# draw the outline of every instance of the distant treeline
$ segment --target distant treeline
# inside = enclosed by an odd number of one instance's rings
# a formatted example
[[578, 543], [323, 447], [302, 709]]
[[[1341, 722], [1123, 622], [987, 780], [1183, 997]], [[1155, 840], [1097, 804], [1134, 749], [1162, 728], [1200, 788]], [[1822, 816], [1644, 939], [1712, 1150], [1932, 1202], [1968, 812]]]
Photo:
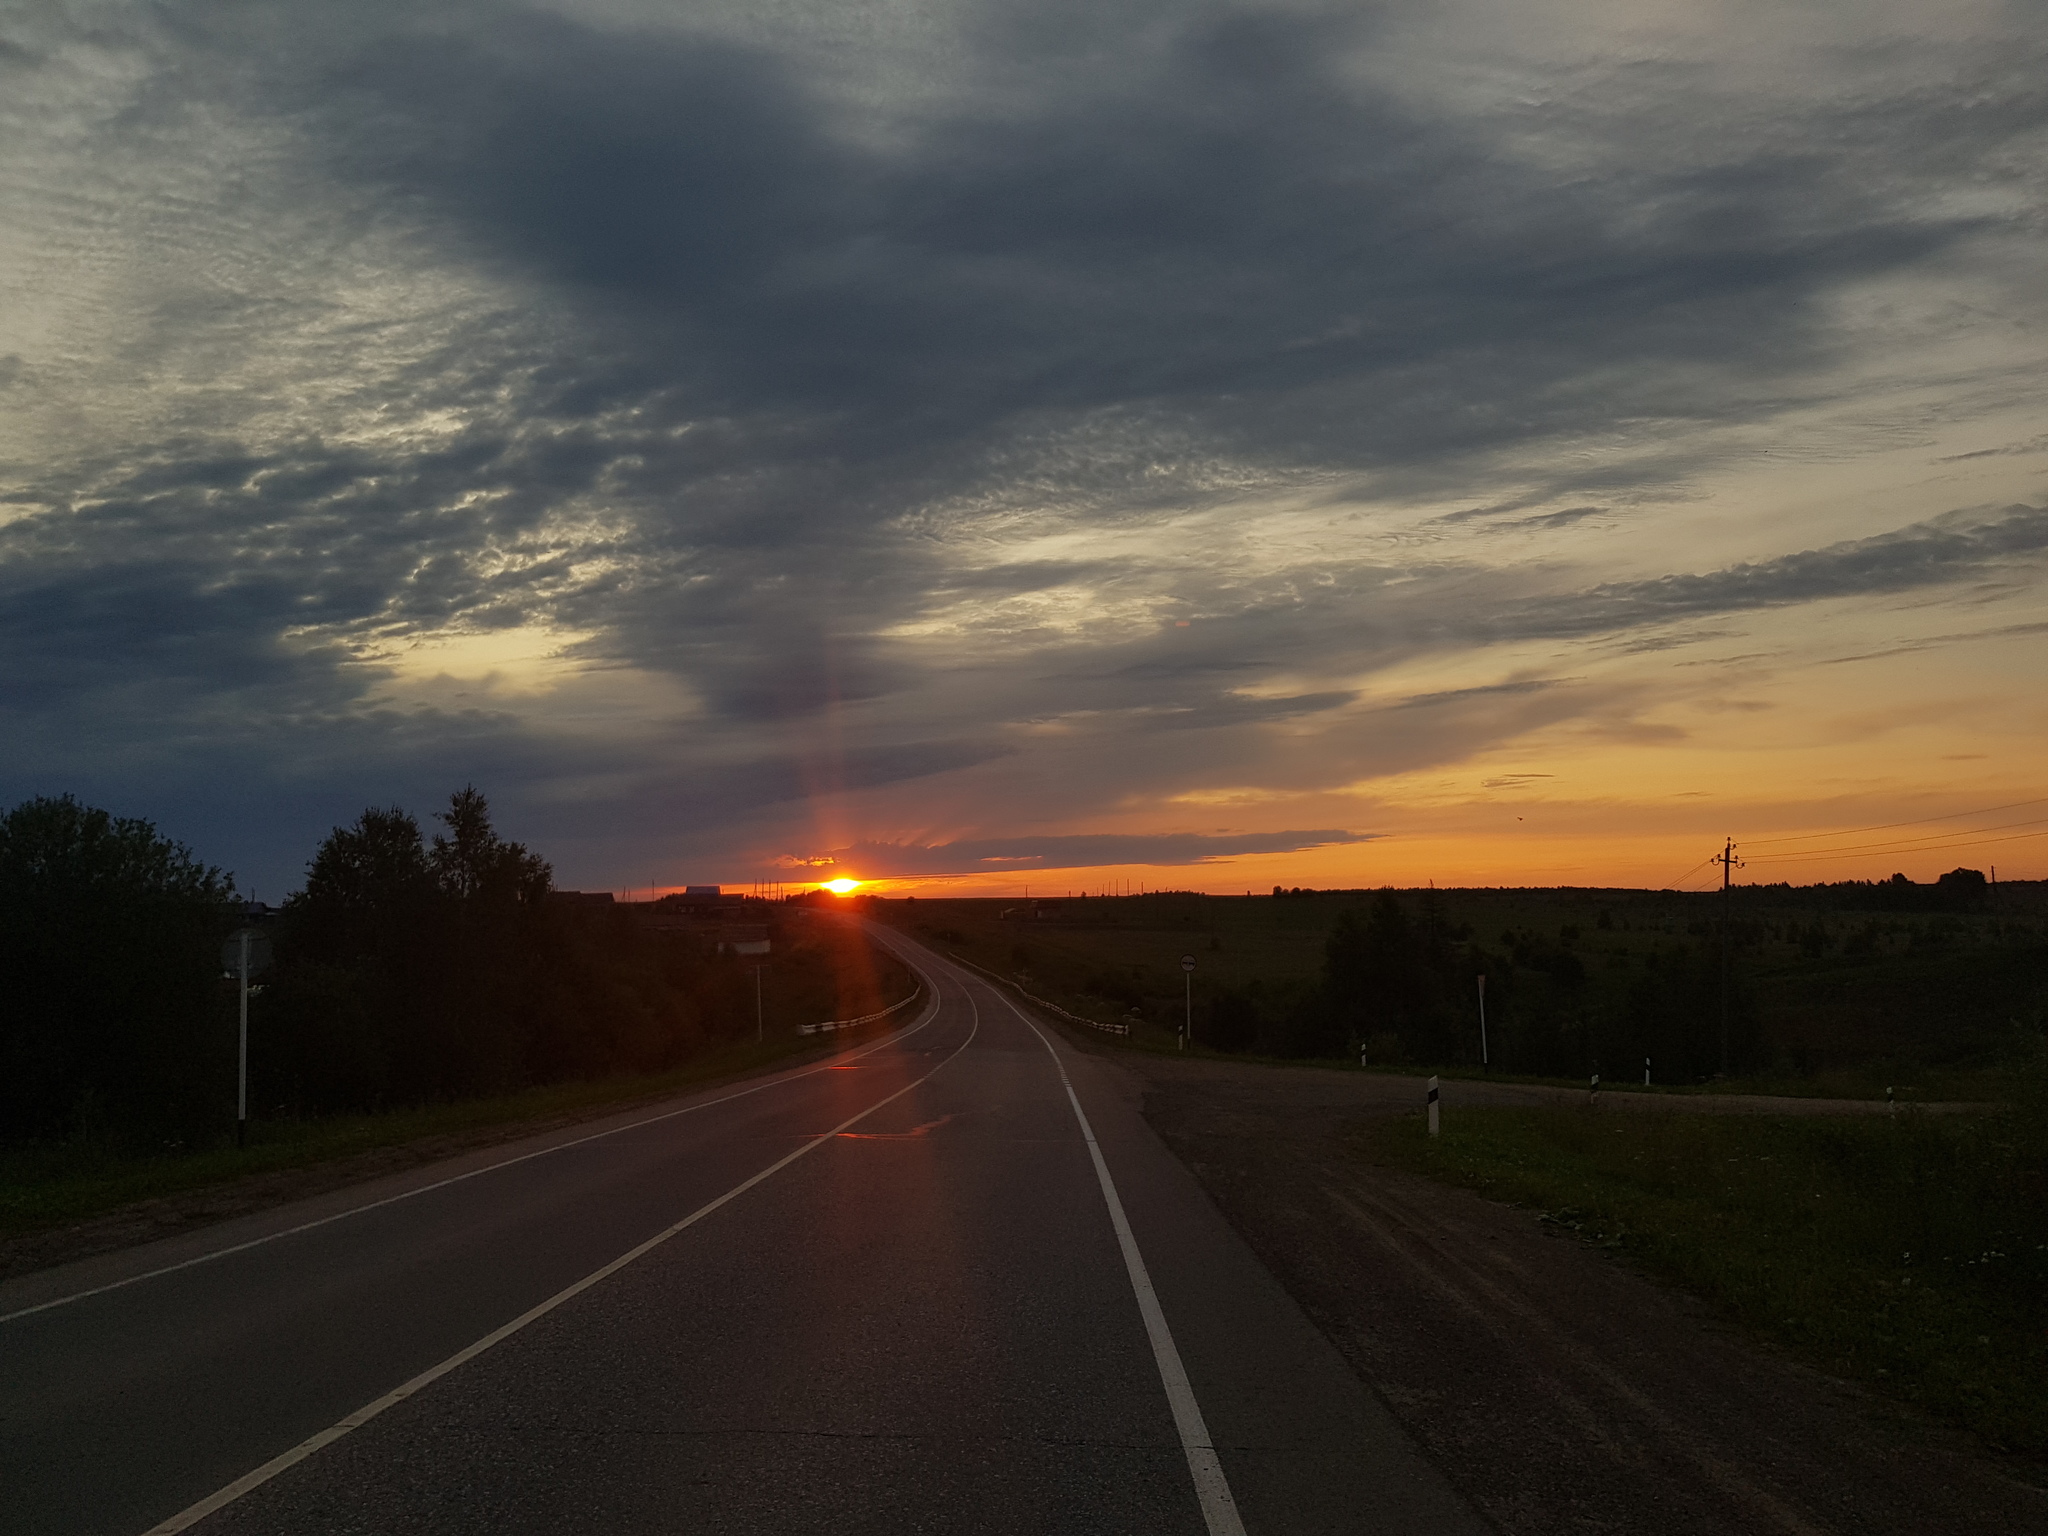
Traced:
[[[1737, 888], [1727, 917], [1719, 899], [1668, 934], [1654, 924], [1618, 955], [1606, 929], [1627, 898], [1596, 906], [1598, 936], [1567, 922], [1550, 931], [1509, 927], [1484, 944], [1469, 926], [1451, 924], [1439, 893], [1276, 891], [1276, 895], [1347, 897], [1328, 934], [1317, 984], [1208, 987], [1196, 1035], [1215, 1048], [1291, 1056], [1477, 1064], [1481, 1055], [1479, 979], [1485, 977], [1486, 1054], [1495, 1068], [1519, 1074], [1636, 1077], [1648, 1058], [1658, 1081], [1679, 1082], [1770, 1070], [1800, 1073], [1876, 1060], [1952, 1063], [1991, 1060], [2012, 1050], [2015, 1026], [2039, 1030], [2048, 993], [2048, 951], [2031, 925], [1998, 942], [1980, 918], [1991, 889], [1979, 871], [1958, 869], [1925, 886], [1906, 880]], [[1800, 910], [1859, 914], [1857, 924], [1798, 918]]]
[[[1325, 984], [1328, 1013], [1349, 1024], [1370, 1052], [1375, 1044], [1419, 1060], [1456, 1061], [1477, 1055], [1479, 976], [1486, 976], [1489, 1060], [1507, 1072], [1576, 1076], [1604, 1067], [1609, 1076], [1633, 1074], [1647, 1056], [1667, 1082], [1751, 1071], [1764, 1064], [1764, 1045], [1744, 977], [1713, 944], [1676, 943], [1650, 954], [1617, 1006], [1591, 1006], [1586, 962], [1574, 947], [1578, 930], [1566, 924], [1556, 935], [1503, 931], [1501, 949], [1490, 950], [1469, 939], [1456, 955], [1432, 934], [1433, 892], [1422, 897], [1423, 922], [1405, 921], [1398, 897], [1381, 892], [1363, 920], [1340, 918], [1329, 940]], [[1392, 971], [1400, 1007], [1377, 1011], [1369, 1001], [1374, 978]]]
[[[1411, 902], [1385, 889], [1339, 912], [1325, 943], [1321, 982], [1307, 993], [1251, 986], [1212, 988], [1196, 1037], [1215, 1048], [1302, 1057], [1357, 1057], [1380, 1063], [1480, 1061], [1480, 977], [1485, 977], [1486, 1056], [1497, 1070], [1547, 1075], [1576, 1074], [1604, 1063], [1609, 1074], [1639, 1069], [1648, 1055], [1666, 1081], [1697, 1079], [1722, 1071], [1724, 1057], [1724, 979], [1717, 949], [1679, 943], [1651, 956], [1619, 1007], [1597, 1005], [1589, 996], [1587, 964], [1571, 945], [1576, 932], [1568, 926], [1556, 936], [1509, 931], [1496, 949], [1479, 943], [1469, 926], [1448, 923], [1438, 894], [1425, 890]], [[1761, 1064], [1763, 1052], [1753, 1000], [1732, 966], [1725, 982], [1725, 1057], [1728, 1070], [1740, 1073]]]
[[[276, 959], [251, 1007], [251, 1113], [292, 1114], [381, 1107], [496, 1092], [573, 1077], [661, 1070], [756, 1028], [755, 978], [714, 932], [659, 931], [620, 906], [555, 900], [549, 863], [494, 831], [486, 798], [472, 787], [453, 795], [430, 837], [404, 809], [370, 809], [319, 844], [305, 882], [269, 927]], [[188, 1143], [218, 1133], [233, 1111], [236, 986], [222, 978], [221, 942], [248, 917], [228, 877], [140, 820], [118, 818], [67, 797], [29, 800], [0, 819], [0, 1139], [18, 1140], [83, 1135]], [[778, 911], [759, 904], [749, 918], [772, 923], [774, 979], [765, 996], [769, 1026], [856, 1015], [906, 994], [910, 975], [852, 931], [831, 921], [782, 922]]]
[[1834, 911], [1905, 913], [1968, 913], [1984, 911], [1991, 902], [1992, 888], [1984, 872], [1960, 867], [1927, 884], [1916, 883], [1900, 872], [1883, 881], [1841, 881], [1796, 888], [1788, 884], [1745, 885], [1730, 893], [1746, 905], [1765, 904], [1775, 906], [1798, 905]]
[[[1743, 906], [1802, 906], [1828, 911], [1923, 913], [1962, 913], [1983, 911], [1990, 905], [1994, 887], [1982, 871], [1959, 867], [1923, 885], [1898, 872], [1882, 881], [1853, 880], [1797, 886], [1782, 882], [1768, 884], [1746, 883], [1733, 887], [1728, 896]], [[1271, 890], [1274, 898], [1354, 897], [1363, 899], [1374, 893], [1366, 888], [1275, 887]]]

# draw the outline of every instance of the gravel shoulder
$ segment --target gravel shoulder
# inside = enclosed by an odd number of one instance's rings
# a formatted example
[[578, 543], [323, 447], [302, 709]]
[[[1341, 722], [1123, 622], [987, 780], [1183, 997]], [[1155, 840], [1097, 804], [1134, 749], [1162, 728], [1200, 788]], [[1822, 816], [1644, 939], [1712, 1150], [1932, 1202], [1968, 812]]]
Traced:
[[[1366, 1161], [1352, 1136], [1364, 1117], [1416, 1110], [1423, 1084], [1413, 1078], [1113, 1053], [1110, 1058], [1136, 1079], [1147, 1119], [1190, 1168], [1235, 1227], [1424, 1449], [1503, 1533], [2036, 1533], [2048, 1529], [2048, 1492], [2025, 1484], [1968, 1438], [1932, 1427], [1912, 1412], [1769, 1351], [1722, 1324], [1697, 1300], [1652, 1281], [1528, 1212]], [[1710, 1112], [1708, 1099], [1611, 1094], [1600, 1109]], [[1445, 1083], [1450, 1102], [1532, 1102], [1520, 1086]], [[1543, 1089], [1578, 1104], [1586, 1094]]]

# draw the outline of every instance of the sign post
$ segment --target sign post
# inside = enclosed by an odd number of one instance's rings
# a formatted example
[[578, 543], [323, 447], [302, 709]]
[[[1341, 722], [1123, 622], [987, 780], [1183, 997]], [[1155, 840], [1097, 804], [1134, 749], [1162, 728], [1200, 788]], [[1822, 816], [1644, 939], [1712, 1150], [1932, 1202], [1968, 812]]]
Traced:
[[270, 942], [267, 936], [246, 925], [230, 935], [221, 950], [222, 966], [239, 980], [238, 1034], [237, 1147], [246, 1145], [247, 1106], [248, 1012], [251, 974], [266, 969], [270, 961]]
[[1490, 1073], [1490, 1062], [1488, 1050], [1485, 1008], [1486, 976], [1482, 972], [1477, 978], [1479, 1021], [1482, 1052], [1482, 1071]]
[[239, 955], [238, 1060], [237, 1115], [237, 1146], [241, 1147], [246, 1145], [248, 1013], [251, 932], [245, 928], [237, 934]]
[[1182, 966], [1184, 974], [1185, 1007], [1183, 1028], [1180, 1033], [1179, 1049], [1184, 1050], [1192, 1034], [1192, 1003], [1191, 996], [1192, 974], [1196, 968], [1196, 961], [1193, 954], [1182, 956]]

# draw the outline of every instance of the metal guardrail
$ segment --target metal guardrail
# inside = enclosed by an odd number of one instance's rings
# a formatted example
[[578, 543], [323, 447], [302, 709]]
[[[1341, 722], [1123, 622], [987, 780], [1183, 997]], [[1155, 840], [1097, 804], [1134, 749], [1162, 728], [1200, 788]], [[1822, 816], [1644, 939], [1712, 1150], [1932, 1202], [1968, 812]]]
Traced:
[[849, 1028], [883, 1019], [916, 1001], [923, 993], [921, 985], [899, 1002], [879, 1011], [851, 1019], [816, 1023], [797, 1026], [797, 1034], [804, 1035], [834, 1031]]
[[1107, 1024], [1072, 1013], [1059, 1006], [1027, 992], [1022, 985], [961, 956], [949, 954], [948, 958], [973, 968], [997, 983], [1011, 988], [1027, 1001], [1069, 1022], [1114, 1035], [1127, 1036], [1131, 1033], [1127, 1024]]

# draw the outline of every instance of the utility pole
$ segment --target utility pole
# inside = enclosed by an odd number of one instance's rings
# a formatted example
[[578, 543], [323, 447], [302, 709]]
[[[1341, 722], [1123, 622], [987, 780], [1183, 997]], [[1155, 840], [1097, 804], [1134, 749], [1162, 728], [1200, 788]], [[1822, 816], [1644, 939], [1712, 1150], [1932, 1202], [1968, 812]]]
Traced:
[[1733, 839], [1727, 839], [1722, 853], [1714, 859], [1723, 865], [1723, 901], [1721, 905], [1720, 1050], [1720, 1072], [1723, 1077], [1728, 1076], [1730, 1065], [1729, 1018], [1730, 943], [1729, 936], [1729, 902], [1732, 868], [1741, 866], [1741, 861], [1735, 858]]
[[756, 984], [757, 1024], [757, 1044], [762, 1043], [765, 1037], [764, 1030], [764, 1018], [762, 998], [762, 973], [765, 967], [755, 966], [753, 970]]
[[1196, 968], [1195, 956], [1190, 954], [1182, 956], [1182, 966], [1184, 974], [1185, 1008], [1184, 1023], [1178, 1048], [1183, 1051], [1192, 1034], [1192, 974]]

